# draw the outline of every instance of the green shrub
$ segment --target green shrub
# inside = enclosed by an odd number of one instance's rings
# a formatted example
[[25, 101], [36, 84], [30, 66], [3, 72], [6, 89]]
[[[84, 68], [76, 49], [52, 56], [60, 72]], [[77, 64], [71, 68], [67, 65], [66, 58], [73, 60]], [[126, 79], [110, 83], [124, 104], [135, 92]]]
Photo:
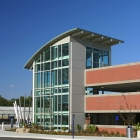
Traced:
[[51, 127], [50, 130], [53, 131], [57, 128], [55, 127]]
[[114, 136], [114, 132], [112, 130], [110, 133], [110, 136]]
[[42, 126], [38, 126], [39, 131], [40, 130], [43, 130], [43, 127]]
[[26, 124], [25, 123], [24, 128], [28, 128], [28, 125]]
[[9, 128], [11, 129], [6, 128], [5, 131], [9, 131], [16, 132], [16, 128]]
[[66, 128], [65, 126], [61, 128], [64, 133], [67, 129], [67, 126]]
[[94, 125], [88, 125], [86, 129], [87, 132], [90, 133], [94, 133], [96, 130], [96, 126]]
[[138, 131], [139, 129], [140, 131], [140, 123], [138, 121], [138, 123], [134, 125], [134, 130]]
[[82, 129], [82, 126], [80, 126], [79, 123], [76, 127], [79, 133]]

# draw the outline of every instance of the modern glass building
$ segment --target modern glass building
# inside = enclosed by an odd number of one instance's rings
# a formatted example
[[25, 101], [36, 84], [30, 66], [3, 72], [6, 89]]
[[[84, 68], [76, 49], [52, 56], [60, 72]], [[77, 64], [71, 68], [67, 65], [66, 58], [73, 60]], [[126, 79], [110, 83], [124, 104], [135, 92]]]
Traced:
[[[118, 44], [123, 43], [123, 41], [110, 37], [92, 32], [78, 28], [75, 28], [60, 35], [56, 37], [47, 43], [36, 52], [29, 60], [24, 67], [33, 71], [33, 122], [44, 127], [44, 129], [49, 129], [54, 126], [59, 131], [64, 125], [67, 129], [71, 129], [72, 119], [73, 113], [75, 116], [75, 125], [80, 124], [83, 128], [86, 124], [90, 124], [92, 123], [97, 124], [110, 125], [110, 120], [107, 114], [108, 113], [112, 114], [117, 112], [116, 105], [114, 108], [110, 104], [115, 101], [116, 96], [121, 98], [121, 95], [117, 92], [133, 92], [137, 90], [137, 86], [132, 86], [136, 88], [128, 88], [128, 84], [134, 85], [138, 84], [136, 79], [137, 76], [131, 77], [128, 71], [135, 68], [127, 67], [127, 65], [111, 66], [111, 46]], [[104, 91], [112, 91], [117, 93], [113, 95], [111, 102], [109, 100], [112, 95], [106, 94], [105, 96]], [[106, 116], [103, 119], [102, 116]]]

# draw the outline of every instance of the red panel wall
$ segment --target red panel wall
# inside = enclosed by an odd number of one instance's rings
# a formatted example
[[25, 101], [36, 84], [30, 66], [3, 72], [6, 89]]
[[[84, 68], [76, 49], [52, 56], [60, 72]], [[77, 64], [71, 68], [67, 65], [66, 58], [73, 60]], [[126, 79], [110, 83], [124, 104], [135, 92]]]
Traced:
[[[121, 95], [117, 96], [119, 95], [115, 96], [109, 95], [95, 96], [97, 95], [93, 96], [95, 95], [91, 96], [85, 96], [86, 100], [86, 111], [90, 111], [94, 110], [94, 111], [98, 110], [96, 111], [105, 110], [119, 110], [119, 109], [121, 105], [126, 109], [127, 109], [125, 100], [123, 96]], [[140, 110], [140, 93], [138, 94], [134, 94], [126, 95], [124, 94], [128, 104], [130, 107], [132, 104], [132, 109], [134, 109], [135, 104], [138, 110], [139, 108]]]
[[118, 67], [113, 67], [115, 68], [109, 67], [105, 69], [103, 68], [99, 69], [94, 69], [90, 71], [87, 70], [86, 73], [86, 84], [94, 84], [98, 83], [113, 82], [121, 81], [132, 80], [136, 80], [140, 79], [140, 64], [136, 64], [134, 65], [130, 65]]

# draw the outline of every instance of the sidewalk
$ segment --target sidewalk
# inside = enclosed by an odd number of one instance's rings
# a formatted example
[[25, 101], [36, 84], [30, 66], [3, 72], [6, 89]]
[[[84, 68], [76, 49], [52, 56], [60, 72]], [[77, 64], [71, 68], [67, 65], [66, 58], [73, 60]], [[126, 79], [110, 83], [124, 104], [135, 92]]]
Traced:
[[[13, 137], [28, 138], [40, 139], [44, 139], [48, 140], [46, 139], [59, 140], [69, 140], [73, 138], [70, 136], [54, 135], [39, 134], [27, 133], [18, 133], [14, 132], [6, 131], [0, 129], [0, 137]], [[97, 140], [126, 140], [126, 139], [128, 140], [128, 138], [122, 137], [103, 137], [87, 136], [75, 136], [74, 139], [81, 140], [92, 140], [90, 139]], [[140, 140], [140, 138], [131, 138], [136, 140], [138, 139]]]

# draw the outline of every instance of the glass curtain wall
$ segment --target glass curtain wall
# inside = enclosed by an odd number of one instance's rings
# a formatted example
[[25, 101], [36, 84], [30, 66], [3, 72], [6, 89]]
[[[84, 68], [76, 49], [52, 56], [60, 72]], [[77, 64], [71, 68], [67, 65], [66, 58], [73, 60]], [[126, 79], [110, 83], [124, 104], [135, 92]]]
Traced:
[[56, 46], [53, 46], [49, 47], [42, 53], [38, 57], [35, 62], [34, 77], [35, 77], [34, 84], [34, 119], [36, 124], [39, 125], [43, 126], [44, 129], [49, 129], [54, 126], [57, 130], [61, 130], [62, 127], [69, 127], [68, 119], [69, 117], [69, 45], [70, 44], [66, 43], [64, 44], [60, 44]]
[[86, 47], [86, 69], [95, 68], [103, 67], [108, 66], [109, 66], [109, 51], [105, 50], [101, 50], [96, 48], [90, 47]]

